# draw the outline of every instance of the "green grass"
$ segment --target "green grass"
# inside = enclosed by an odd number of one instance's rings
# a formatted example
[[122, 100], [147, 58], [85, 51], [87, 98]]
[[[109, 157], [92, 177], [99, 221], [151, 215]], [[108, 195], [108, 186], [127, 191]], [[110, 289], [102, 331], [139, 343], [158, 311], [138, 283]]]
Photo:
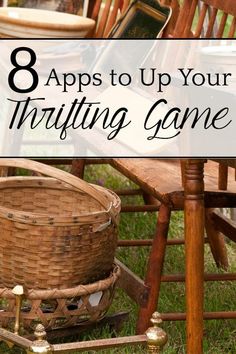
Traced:
[[[211, 354], [236, 354], [236, 320], [212, 320], [204, 322], [204, 353]], [[236, 288], [235, 282], [207, 282], [205, 285], [205, 311], [235, 310]], [[155, 230], [156, 218], [156, 213], [132, 213], [128, 214], [122, 214], [119, 228], [120, 234], [120, 238], [127, 239], [148, 237]], [[185, 311], [185, 291], [184, 284], [178, 283], [163, 283], [161, 287], [161, 291], [158, 309], [159, 312], [178, 312]], [[86, 168], [86, 179], [94, 183], [98, 183], [111, 188], [121, 188], [130, 187], [132, 184], [108, 166], [90, 166]], [[108, 313], [114, 313], [120, 311], [130, 311], [129, 321], [126, 321], [119, 335], [124, 336], [135, 334], [135, 327], [138, 308], [122, 290], [117, 289], [113, 303]], [[140, 276], [143, 277], [145, 273], [149, 248], [144, 246], [143, 248], [122, 248], [117, 250], [117, 257], [122, 261]], [[185, 322], [164, 322], [163, 327], [168, 334], [169, 338], [168, 344], [165, 349], [165, 354], [185, 353]], [[184, 251], [183, 246], [171, 246], [167, 248], [164, 273], [184, 272]], [[183, 234], [183, 214], [180, 212], [173, 212], [170, 228], [169, 237], [181, 237]], [[114, 333], [110, 333], [108, 327], [79, 336], [79, 340], [84, 340], [113, 337]], [[133, 354], [146, 352], [142, 347], [126, 347], [128, 348], [111, 349], [99, 352], [106, 354]], [[208, 272], [221, 272], [215, 266], [207, 244], [205, 247], [205, 270]], [[229, 271], [236, 271], [236, 250], [235, 245], [228, 243], [227, 245], [231, 267]], [[17, 354], [22, 352], [15, 348], [11, 351], [7, 351], [7, 348], [2, 345], [0, 348], [0, 353], [11, 353]], [[137, 202], [142, 202], [141, 197], [135, 197]], [[71, 338], [76, 341], [78, 338]]]

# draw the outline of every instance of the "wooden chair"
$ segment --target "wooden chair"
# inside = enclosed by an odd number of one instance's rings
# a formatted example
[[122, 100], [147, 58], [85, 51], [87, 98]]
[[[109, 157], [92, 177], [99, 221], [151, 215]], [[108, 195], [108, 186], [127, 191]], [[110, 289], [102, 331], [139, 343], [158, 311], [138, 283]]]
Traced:
[[[153, 240], [146, 240], [126, 242], [130, 245], [147, 244], [152, 245], [149, 258], [148, 270], [144, 284], [149, 293], [147, 300], [142, 303], [137, 328], [138, 332], [142, 333], [147, 328], [149, 319], [157, 304], [161, 280], [172, 281], [184, 280], [184, 276], [162, 276], [162, 271], [166, 246], [168, 243], [167, 239], [169, 222], [172, 210], [183, 210], [183, 203], [184, 199], [181, 175], [181, 170], [179, 162], [175, 160], [139, 159], [114, 159], [110, 160], [90, 159], [80, 159], [66, 162], [72, 163], [72, 173], [82, 177], [85, 164], [104, 163], [110, 162], [112, 166], [140, 186], [143, 192], [145, 201], [151, 203], [142, 207], [129, 206], [123, 207], [123, 211], [141, 210], [159, 210], [156, 233]], [[196, 1], [185, 0], [175, 28], [172, 21], [172, 29], [171, 36], [176, 37], [211, 37], [214, 29], [218, 38], [224, 35], [227, 17], [232, 15], [230, 29], [227, 34], [231, 38], [235, 32], [235, 6], [233, 1], [228, 1], [224, 4], [218, 0]], [[212, 252], [217, 264], [227, 268], [228, 264], [223, 235], [216, 231], [212, 219], [212, 207], [231, 207], [235, 206], [234, 194], [236, 190], [233, 174], [230, 173], [227, 192], [218, 192], [218, 164], [208, 163], [206, 169], [206, 206], [211, 209], [206, 209], [206, 229]], [[116, 19], [119, 12], [122, 13], [128, 6], [127, 2], [116, 1], [110, 12], [111, 2], [107, 2], [101, 17], [98, 12], [101, 7], [101, 0], [96, 0], [91, 14], [94, 19], [100, 18], [94, 37], [106, 36]], [[206, 279], [219, 279], [219, 275], [206, 275]], [[218, 25], [217, 13], [223, 9], [222, 16]], [[173, 314], [169, 314], [164, 318], [179, 318]], [[235, 275], [231, 275], [226, 279], [235, 279]], [[123, 270], [127, 277], [130, 272]], [[59, 164], [67, 161], [58, 160]], [[125, 289], [132, 294], [132, 289]], [[166, 175], [171, 176], [167, 182]], [[138, 296], [133, 296], [136, 301]], [[222, 176], [220, 182], [222, 188]], [[172, 4], [176, 5], [176, 0]], [[225, 172], [223, 176], [225, 182]]]
[[[139, 316], [138, 327], [138, 331], [142, 332], [146, 327], [145, 319], [150, 310], [156, 308], [160, 288], [161, 280], [168, 281], [179, 281], [178, 276], [162, 276], [162, 272], [166, 247], [168, 243], [167, 238], [171, 212], [175, 210], [183, 210], [184, 206], [184, 194], [182, 184], [181, 168], [177, 159], [168, 160], [162, 159], [162, 160], [142, 158], [136, 159], [113, 159], [111, 164], [124, 175], [140, 186], [146, 194], [155, 198], [158, 202], [156, 206], [159, 210], [156, 231], [153, 241], [149, 241], [152, 245], [149, 258], [148, 268], [145, 281], [146, 286], [150, 287], [150, 301], [147, 306], [141, 307]], [[206, 229], [212, 252], [217, 264], [227, 267], [227, 260], [223, 236], [216, 231], [211, 218], [212, 208], [217, 207], [233, 207], [236, 203], [235, 196], [236, 188], [236, 184], [234, 180], [234, 174], [232, 170], [230, 171], [228, 184], [229, 188], [227, 192], [219, 191], [217, 175], [218, 165], [213, 162], [207, 162], [205, 169], [205, 174], [206, 206], [211, 209], [206, 209]], [[126, 211], [135, 210], [140, 212], [140, 207], [135, 208], [135, 206], [126, 208]], [[153, 204], [144, 206], [142, 210], [150, 210]], [[168, 314], [167, 318], [178, 319], [174, 314]], [[218, 275], [211, 275], [211, 280], [217, 280]], [[231, 275], [231, 279], [236, 279], [236, 275]], [[185, 280], [183, 274], [181, 280]], [[206, 280], [210, 276], [206, 275]], [[172, 241], [171, 244], [176, 243]]]
[[[150, 289], [149, 300], [146, 306], [140, 308], [138, 327], [139, 332], [144, 331], [147, 326], [147, 319], [152, 311], [156, 308], [162, 276], [162, 271], [167, 240], [169, 222], [172, 210], [182, 210], [184, 199], [181, 176], [181, 170], [179, 164], [176, 160], [140, 159], [113, 159], [111, 163], [117, 170], [139, 185], [146, 194], [155, 198], [159, 203], [159, 211], [157, 223], [157, 231], [153, 241], [149, 259], [148, 270], [146, 276], [145, 283]], [[214, 27], [217, 23], [216, 37], [220, 38], [225, 36], [231, 38], [235, 36], [236, 24], [236, 2], [233, 0], [229, 0], [225, 2], [218, 0], [185, 0], [176, 25], [173, 36], [178, 37], [189, 38], [212, 37]], [[224, 240], [219, 231], [225, 231], [234, 241], [231, 222], [230, 231], [226, 228], [224, 218], [221, 222], [220, 227], [216, 230], [216, 222], [221, 217], [211, 208], [220, 207], [234, 207], [236, 203], [236, 184], [234, 178], [234, 173], [231, 171], [228, 181], [228, 191], [220, 191], [218, 188], [218, 182], [216, 178], [218, 171], [218, 165], [211, 162], [206, 165], [205, 186], [206, 193], [205, 198], [206, 208], [206, 229], [212, 252], [217, 264], [227, 268], [227, 259], [225, 251]], [[224, 318], [223, 313], [214, 315], [219, 318]], [[218, 281], [219, 277], [216, 275], [210, 278]], [[223, 176], [224, 180], [223, 187], [225, 190], [225, 183], [226, 179], [224, 172]], [[231, 274], [230, 279], [236, 279], [235, 274]], [[220, 279], [229, 279], [227, 274]], [[229, 30], [225, 27], [230, 22]], [[177, 318], [178, 316], [172, 315], [172, 319]], [[235, 318], [235, 312], [230, 315]], [[167, 180], [166, 176], [171, 176]]]

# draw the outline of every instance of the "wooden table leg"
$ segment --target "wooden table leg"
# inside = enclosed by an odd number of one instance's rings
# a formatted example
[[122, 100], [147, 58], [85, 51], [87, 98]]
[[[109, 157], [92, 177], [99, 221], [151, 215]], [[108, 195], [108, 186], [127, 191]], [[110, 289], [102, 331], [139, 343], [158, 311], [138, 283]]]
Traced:
[[187, 354], [199, 354], [203, 353], [203, 314], [204, 292], [204, 189], [203, 176], [204, 160], [187, 160], [185, 166], [185, 241], [186, 263], [186, 308], [187, 330]]

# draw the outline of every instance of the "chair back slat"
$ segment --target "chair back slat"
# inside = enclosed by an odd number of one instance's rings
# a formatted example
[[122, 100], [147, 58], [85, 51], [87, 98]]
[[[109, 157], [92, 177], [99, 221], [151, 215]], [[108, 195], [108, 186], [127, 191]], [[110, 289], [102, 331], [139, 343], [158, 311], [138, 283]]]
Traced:
[[227, 13], [223, 12], [220, 23], [217, 33], [216, 38], [222, 38], [224, 34], [226, 23], [227, 23], [228, 15]]
[[[189, 9], [189, 12], [185, 15], [187, 15], [186, 23], [186, 27], [183, 33], [183, 37], [190, 37], [192, 24], [193, 24], [194, 17], [197, 9], [198, 4], [198, 0], [193, 0], [192, 3], [192, 4]], [[183, 20], [184, 22], [184, 19]], [[178, 28], [177, 29], [178, 31]]]
[[110, 13], [107, 23], [104, 33], [104, 36], [107, 37], [112, 28], [116, 22], [119, 12], [119, 11], [121, 7], [121, 1], [119, 0], [114, 0], [114, 2], [111, 10]]
[[208, 8], [208, 7], [209, 6], [204, 3], [202, 7], [200, 9], [199, 18], [196, 29], [195, 34], [196, 37], [200, 37], [204, 31], [204, 24]]
[[233, 17], [232, 20], [228, 35], [228, 38], [233, 38], [235, 34], [236, 30], [236, 17]]
[[205, 37], [208, 38], [214, 37], [213, 36], [213, 32], [214, 26], [216, 22], [216, 18], [218, 11], [218, 9], [214, 8], [209, 12], [209, 21]]
[[130, 0], [124, 0], [123, 3], [122, 9], [121, 11], [122, 15], [127, 9], [130, 3]]
[[91, 16], [92, 20], [93, 19], [97, 22], [99, 14], [101, 8], [102, 0], [96, 0], [94, 4]]
[[105, 5], [102, 11], [101, 17], [99, 21], [97, 30], [95, 36], [95, 38], [102, 38], [104, 34], [108, 19], [110, 12], [110, 11], [112, 0], [106, 0]]

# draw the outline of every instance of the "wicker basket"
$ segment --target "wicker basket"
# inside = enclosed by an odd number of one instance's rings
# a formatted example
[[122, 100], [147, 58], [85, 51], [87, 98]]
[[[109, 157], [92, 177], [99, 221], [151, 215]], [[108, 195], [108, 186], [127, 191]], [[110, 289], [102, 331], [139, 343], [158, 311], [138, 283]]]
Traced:
[[120, 200], [116, 195], [107, 189], [89, 184], [66, 172], [34, 161], [21, 159], [0, 159], [0, 166], [9, 166], [29, 169], [51, 177], [9, 177], [0, 179], [0, 227], [1, 231], [0, 254], [0, 286], [10, 288], [19, 283], [29, 289], [37, 289], [70, 288], [82, 284], [90, 283], [108, 276], [112, 267], [117, 240], [117, 224], [120, 207]]
[[[105, 315], [112, 301], [116, 284], [120, 274], [120, 270], [117, 265], [113, 265], [113, 269], [107, 278], [88, 285], [82, 285], [72, 288], [64, 289], [42, 290], [29, 289], [25, 295], [21, 308], [20, 319], [25, 330], [34, 330], [37, 323], [42, 323], [46, 329], [54, 329], [79, 325], [84, 325], [101, 320]], [[3, 327], [14, 328], [14, 324], [16, 315], [16, 301], [11, 289], [4, 288], [0, 288], [0, 298], [5, 300], [1, 301], [0, 310], [0, 325]]]

